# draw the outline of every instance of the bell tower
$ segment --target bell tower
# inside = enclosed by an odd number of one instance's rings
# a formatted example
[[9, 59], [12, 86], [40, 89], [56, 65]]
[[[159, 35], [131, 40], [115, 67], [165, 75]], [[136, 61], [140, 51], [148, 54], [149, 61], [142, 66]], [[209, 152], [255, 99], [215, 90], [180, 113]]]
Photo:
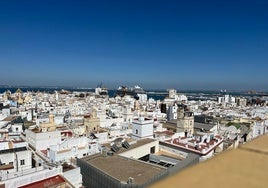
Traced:
[[194, 117], [193, 112], [188, 111], [184, 111], [184, 109], [183, 107], [179, 107], [177, 113], [177, 127], [176, 132], [185, 132], [185, 137], [186, 137], [193, 134], [194, 132]]

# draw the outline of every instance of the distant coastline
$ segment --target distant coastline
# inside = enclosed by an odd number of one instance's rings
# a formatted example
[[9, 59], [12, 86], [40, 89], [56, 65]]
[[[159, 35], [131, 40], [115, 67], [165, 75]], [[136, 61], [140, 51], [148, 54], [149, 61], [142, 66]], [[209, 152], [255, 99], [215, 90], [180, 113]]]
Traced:
[[[0, 85], [1, 92], [4, 89], [8, 90], [13, 89], [11, 90], [17, 89], [19, 88], [25, 92], [26, 91], [31, 91], [44, 90], [42, 91], [49, 90], [61, 90], [61, 89], [73, 91], [84, 91], [82, 90], [88, 91], [92, 91], [96, 88], [88, 87], [83, 87], [63, 86], [36, 86], [18, 85]], [[177, 89], [177, 92], [180, 93], [221, 93], [221, 90], [217, 89]], [[227, 93], [230, 94], [234, 93], [243, 94], [251, 94], [264, 95], [268, 95], [268, 91], [266, 91], [247, 89], [249, 90], [227, 90]], [[156, 89], [144, 88], [144, 90], [148, 93], [167, 93], [167, 90], [170, 89], [175, 89], [173, 88], [167, 88], [163, 89], [163, 88]], [[116, 88], [111, 88], [108, 90], [116, 90]]]
[[[228, 94], [234, 96], [256, 97], [259, 97], [268, 96], [268, 92], [245, 91], [231, 91], [223, 92], [215, 90], [177, 90], [177, 93], [179, 93], [187, 95], [190, 100], [204, 100], [209, 98], [213, 98], [215, 101], [218, 96], [223, 96], [221, 95]], [[39, 87], [29, 86], [16, 86], [0, 85], [0, 94], [3, 93], [8, 90], [12, 92], [13, 94], [18, 88], [20, 89], [24, 92], [30, 91], [31, 92], [43, 92], [54, 93], [55, 91], [66, 90], [73, 92], [77, 91], [78, 92], [95, 92], [95, 88], [76, 87], [78, 88], [72, 87], [48, 86]], [[148, 98], [152, 98], [156, 100], [163, 100], [168, 94], [167, 89], [157, 89], [153, 90], [151, 89], [149, 90], [144, 90], [147, 92]], [[114, 97], [116, 92], [116, 89], [109, 89], [108, 92], [109, 97]]]

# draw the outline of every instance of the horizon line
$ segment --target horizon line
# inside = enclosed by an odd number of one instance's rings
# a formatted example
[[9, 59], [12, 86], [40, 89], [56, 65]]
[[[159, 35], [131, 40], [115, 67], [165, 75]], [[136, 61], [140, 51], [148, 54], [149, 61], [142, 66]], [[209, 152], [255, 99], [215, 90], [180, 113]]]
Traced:
[[[220, 91], [229, 92], [265, 92], [267, 93], [268, 91], [263, 90], [249, 89], [221, 89], [182, 89], [169, 87], [167, 88], [143, 88], [143, 89], [148, 91], [157, 90], [163, 91], [164, 90], [166, 91], [170, 89], [174, 89], [177, 91], [217, 91], [222, 92]], [[66, 88], [73, 89], [95, 89], [96, 87], [72, 86], [63, 86], [65, 85], [59, 86], [61, 85], [56, 86], [48, 85], [31, 85], [33, 86], [27, 85], [16, 85], [2, 84], [1, 86], [0, 84], [0, 88], [39, 88], [58, 89], [68, 89]], [[115, 90], [118, 88], [111, 87], [113, 88], [104, 87], [107, 88], [109, 90]], [[121, 86], [120, 84], [119, 86]]]

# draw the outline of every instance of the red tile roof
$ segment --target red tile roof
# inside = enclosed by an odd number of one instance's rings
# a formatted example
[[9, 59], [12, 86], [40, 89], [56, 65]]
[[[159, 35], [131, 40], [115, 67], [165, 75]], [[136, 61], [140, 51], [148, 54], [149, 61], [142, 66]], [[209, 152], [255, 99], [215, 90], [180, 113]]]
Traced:
[[41, 150], [42, 154], [43, 152], [47, 157], [47, 150]]
[[51, 187], [53, 187], [51, 186], [56, 187], [56, 185], [59, 185], [65, 182], [65, 179], [58, 175], [56, 176], [54, 176], [43, 180], [28, 184], [28, 185], [21, 186], [20, 188], [44, 188]]

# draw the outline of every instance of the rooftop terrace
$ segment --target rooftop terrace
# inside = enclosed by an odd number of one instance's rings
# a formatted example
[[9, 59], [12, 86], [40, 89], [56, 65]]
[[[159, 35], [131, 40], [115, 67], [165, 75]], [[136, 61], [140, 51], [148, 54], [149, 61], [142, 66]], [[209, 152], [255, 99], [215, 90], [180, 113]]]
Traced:
[[211, 159], [189, 168], [168, 178], [156, 183], [149, 187], [154, 188], [161, 188], [165, 187], [174, 188], [179, 186], [184, 187], [215, 188], [238, 187], [249, 188], [253, 187], [266, 188], [268, 184], [267, 172], [268, 168], [268, 135], [264, 135], [244, 145], [241, 145], [238, 149], [225, 152]]

